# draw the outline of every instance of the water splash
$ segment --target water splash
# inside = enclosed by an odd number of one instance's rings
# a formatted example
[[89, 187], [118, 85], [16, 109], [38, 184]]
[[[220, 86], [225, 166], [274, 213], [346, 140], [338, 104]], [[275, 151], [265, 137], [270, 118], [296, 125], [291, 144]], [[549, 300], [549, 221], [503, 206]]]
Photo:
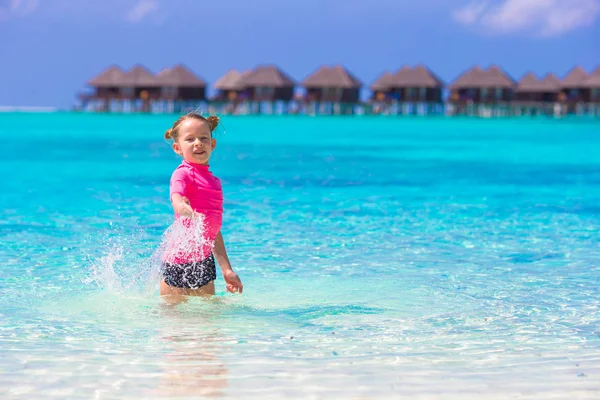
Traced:
[[142, 228], [126, 234], [120, 228], [114, 227], [101, 240], [101, 254], [94, 256], [88, 256], [90, 263], [89, 274], [82, 280], [86, 284], [95, 284], [100, 288], [109, 292], [120, 295], [131, 294], [138, 294], [150, 296], [156, 292], [162, 275], [163, 261], [173, 262], [178, 259], [201, 253], [211, 246], [204, 237], [205, 226], [202, 214], [191, 219], [183, 218], [176, 219], [162, 234], [160, 244], [148, 243], [146, 232]]

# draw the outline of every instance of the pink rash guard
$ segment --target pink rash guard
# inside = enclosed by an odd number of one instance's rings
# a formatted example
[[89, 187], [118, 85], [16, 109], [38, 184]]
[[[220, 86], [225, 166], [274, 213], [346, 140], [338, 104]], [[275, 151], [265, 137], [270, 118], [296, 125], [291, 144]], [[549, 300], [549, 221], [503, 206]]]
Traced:
[[[190, 246], [188, 242], [184, 247], [185, 251], [174, 242], [175, 247], [180, 247], [177, 251], [168, 250], [163, 260], [175, 264], [184, 264], [202, 261], [211, 255], [214, 241], [222, 226], [223, 200], [222, 186], [219, 179], [210, 172], [208, 166], [189, 162], [184, 160], [173, 173], [170, 182], [170, 198], [176, 193], [189, 200], [191, 208], [204, 216], [204, 224], [203, 243]], [[186, 219], [182, 222], [186, 227], [190, 228], [190, 220]], [[175, 219], [181, 218], [179, 214], [175, 213]]]

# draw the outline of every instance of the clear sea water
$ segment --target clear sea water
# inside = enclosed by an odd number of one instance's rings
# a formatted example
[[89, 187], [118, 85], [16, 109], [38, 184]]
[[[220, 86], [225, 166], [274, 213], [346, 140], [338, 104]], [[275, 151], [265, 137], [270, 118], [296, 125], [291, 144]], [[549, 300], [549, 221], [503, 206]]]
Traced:
[[232, 263], [246, 285], [242, 296], [225, 293], [222, 276], [217, 279], [217, 296], [211, 300], [195, 299], [172, 309], [159, 296], [153, 271], [156, 251], [174, 216], [168, 200], [168, 180], [179, 159], [161, 137], [176, 116], [116, 116], [59, 113], [51, 114], [0, 114], [0, 398], [150, 399], [154, 398], [335, 399], [439, 398], [598, 398], [600, 379], [600, 121], [527, 119], [493, 120], [384, 118], [226, 117], [210, 167], [223, 182], [225, 194], [224, 236]]

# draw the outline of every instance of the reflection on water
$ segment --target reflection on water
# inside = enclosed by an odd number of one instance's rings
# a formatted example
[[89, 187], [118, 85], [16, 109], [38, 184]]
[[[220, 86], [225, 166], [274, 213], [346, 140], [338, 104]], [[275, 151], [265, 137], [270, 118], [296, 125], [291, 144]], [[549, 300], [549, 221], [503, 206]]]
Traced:
[[226, 366], [218, 357], [219, 351], [218, 334], [216, 330], [202, 335], [183, 333], [163, 336], [162, 340], [166, 342], [165, 347], [169, 351], [164, 358], [165, 367], [162, 373], [157, 391], [158, 395], [167, 397], [180, 396], [194, 396], [217, 397], [223, 395], [228, 383], [228, 371]]
[[[214, 321], [218, 314], [218, 301], [213, 301], [202, 299], [193, 299], [192, 304], [182, 303], [175, 307], [164, 303], [161, 314], [163, 318], [159, 335], [164, 356], [161, 352], [159, 363], [162, 367], [159, 383], [155, 394], [161, 397], [219, 397], [223, 395], [228, 383], [228, 370], [224, 362], [218, 356], [224, 352], [223, 338]], [[198, 309], [198, 303], [204, 303], [212, 309]]]

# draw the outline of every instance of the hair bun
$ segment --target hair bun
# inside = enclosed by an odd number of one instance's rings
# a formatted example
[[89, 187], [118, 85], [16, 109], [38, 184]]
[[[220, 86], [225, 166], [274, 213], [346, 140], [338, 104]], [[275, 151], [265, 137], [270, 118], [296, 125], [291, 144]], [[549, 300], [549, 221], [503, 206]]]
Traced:
[[210, 116], [205, 119], [209, 122], [211, 132], [213, 132], [217, 127], [219, 123], [220, 119], [218, 116]]
[[171, 128], [165, 132], [164, 137], [167, 140], [169, 140], [173, 138], [173, 129]]

